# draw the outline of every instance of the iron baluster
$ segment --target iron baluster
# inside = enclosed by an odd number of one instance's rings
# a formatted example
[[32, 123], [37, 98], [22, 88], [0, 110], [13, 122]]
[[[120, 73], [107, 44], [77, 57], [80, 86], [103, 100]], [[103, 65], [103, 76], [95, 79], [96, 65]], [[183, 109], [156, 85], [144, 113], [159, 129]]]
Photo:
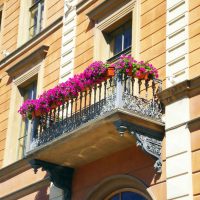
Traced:
[[82, 117], [82, 102], [83, 92], [80, 92], [80, 106], [79, 110], [80, 120]]
[[145, 92], [146, 90], [145, 98], [148, 99], [148, 90], [149, 84], [149, 80], [145, 80]]
[[134, 94], [134, 88], [135, 78], [133, 76], [131, 80], [132, 90], [132, 97]]
[[95, 113], [96, 111], [96, 95], [97, 89], [97, 85], [95, 83], [94, 90], [94, 103], [93, 101], [94, 105], [93, 103], [93, 109], [92, 113]]
[[107, 79], [104, 83], [104, 98], [106, 101], [106, 97], [107, 85]]
[[102, 104], [101, 97], [101, 90], [102, 84], [100, 82], [99, 87], [99, 113], [100, 113], [102, 105], [100, 104]]
[[55, 124], [56, 121], [56, 109], [54, 107], [53, 112], [53, 120]]
[[58, 114], [58, 122], [60, 122], [60, 105], [59, 105], [57, 110]]
[[139, 97], [141, 93], [141, 87], [142, 83], [141, 79], [138, 79], [138, 83], [139, 89], [138, 87], [139, 91]]
[[63, 125], [64, 115], [64, 106], [65, 104], [63, 102], [62, 107], [62, 123]]

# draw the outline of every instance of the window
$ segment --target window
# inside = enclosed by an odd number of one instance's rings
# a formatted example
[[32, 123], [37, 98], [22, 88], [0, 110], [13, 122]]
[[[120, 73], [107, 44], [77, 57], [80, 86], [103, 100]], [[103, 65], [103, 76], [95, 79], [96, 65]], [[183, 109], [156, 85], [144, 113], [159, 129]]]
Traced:
[[132, 39], [132, 32], [131, 21], [128, 22], [122, 25], [112, 32], [110, 34], [111, 41], [110, 44], [111, 55], [116, 56], [114, 55], [121, 53], [119, 52], [123, 52], [131, 47]]
[[123, 191], [119, 191], [112, 194], [108, 196], [105, 200], [147, 200], [147, 198], [146, 198], [142, 195], [138, 193], [130, 191], [125, 191], [121, 190]]
[[[140, 21], [140, 14], [139, 16], [140, 9], [140, 5], [139, 1], [132, 0], [128, 1], [120, 1], [116, 5], [117, 0], [108, 0], [110, 1], [105, 1], [101, 4], [88, 12], [88, 17], [95, 22], [94, 47], [94, 60], [100, 60], [110, 62], [114, 62], [118, 59], [121, 54], [131, 54], [133, 53], [135, 57], [139, 56], [139, 41], [140, 29], [139, 25]], [[109, 10], [109, 12], [105, 11]]]
[[[26, 151], [25, 146], [26, 148], [26, 143], [27, 143], [33, 140], [35, 137], [34, 135], [30, 135], [31, 126], [33, 126], [35, 125], [30, 123], [32, 122], [26, 118], [25, 121], [22, 121], [21, 132], [19, 140], [19, 154], [18, 152], [19, 157], [23, 157], [24, 156]], [[24, 101], [28, 99], [34, 99], [36, 98], [37, 88], [37, 81], [33, 81], [24, 87], [20, 88], [21, 93]]]
[[32, 4], [29, 10], [30, 12], [30, 22], [29, 33], [29, 37], [31, 38], [33, 37], [41, 31], [43, 27], [44, 8], [44, 0], [32, 0]]

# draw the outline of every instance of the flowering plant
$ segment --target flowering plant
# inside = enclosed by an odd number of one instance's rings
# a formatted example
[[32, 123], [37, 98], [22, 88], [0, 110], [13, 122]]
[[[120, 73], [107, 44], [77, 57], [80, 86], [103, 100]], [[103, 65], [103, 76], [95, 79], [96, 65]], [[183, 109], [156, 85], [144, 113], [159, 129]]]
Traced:
[[32, 112], [35, 110], [36, 106], [36, 102], [37, 101], [33, 100], [27, 99], [29, 100], [26, 100], [20, 108], [18, 112], [22, 115], [23, 118], [27, 118], [26, 117], [29, 119], [32, 119]]
[[103, 62], [101, 61], [95, 61], [84, 70], [84, 75], [87, 81], [88, 81], [93, 85], [101, 82], [105, 80], [106, 67], [105, 66]]
[[138, 78], [144, 78], [145, 74], [146, 75], [146, 79], [149, 79], [158, 78], [158, 71], [152, 64], [146, 63], [143, 61], [139, 61], [141, 62], [137, 62], [137, 64], [135, 64], [132, 70], [133, 76], [134, 76]]
[[131, 55], [121, 55], [119, 61], [117, 61], [114, 65], [116, 69], [118, 74], [131, 75], [132, 73], [133, 67], [134, 69], [137, 63], [137, 61], [132, 58]]
[[114, 74], [108, 76], [107, 73], [109, 67], [115, 68], [118, 74], [128, 76], [133, 76], [140, 79], [149, 79], [158, 78], [158, 72], [156, 68], [152, 64], [146, 63], [143, 61], [138, 62], [129, 55], [121, 55], [119, 61], [113, 64], [105, 64], [101, 61], [96, 61], [89, 65], [84, 71], [84, 72], [69, 79], [65, 82], [58, 85], [52, 89], [46, 91], [41, 95], [40, 95], [38, 99], [32, 100], [26, 100], [20, 108], [18, 112], [22, 115], [23, 118], [27, 117], [28, 119], [32, 119], [32, 114], [37, 111], [42, 114], [47, 113], [52, 109], [63, 104], [63, 103], [69, 99], [76, 98], [78, 97], [79, 92], [85, 91], [88, 87], [90, 88], [97, 84], [98, 84], [105, 80], [109, 77], [113, 76]]

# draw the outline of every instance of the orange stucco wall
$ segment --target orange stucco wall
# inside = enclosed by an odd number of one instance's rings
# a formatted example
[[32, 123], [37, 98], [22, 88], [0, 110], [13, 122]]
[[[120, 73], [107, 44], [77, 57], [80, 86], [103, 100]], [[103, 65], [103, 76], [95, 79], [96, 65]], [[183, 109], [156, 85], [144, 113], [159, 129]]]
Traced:
[[[44, 62], [44, 73], [43, 90], [51, 88], [57, 84], [59, 79], [60, 60], [61, 54], [61, 47], [62, 25], [59, 28], [38, 43], [33, 43], [31, 49], [25, 52], [13, 61], [6, 66], [0, 69], [0, 79], [1, 77], [0, 86], [0, 167], [2, 166], [4, 157], [4, 152], [6, 140], [6, 136], [8, 128], [8, 119], [11, 94], [12, 79], [6, 72], [7, 69], [24, 58], [35, 50], [42, 45], [48, 45], [49, 49]], [[11, 0], [7, 1], [1, 1], [3, 5], [3, 19], [1, 41], [1, 49], [5, 49], [11, 53], [17, 49], [17, 39], [19, 24], [20, 0]], [[46, 8], [45, 13], [46, 27], [56, 20], [61, 16], [63, 16], [64, 10], [63, 11], [64, 4], [64, 0], [55, 0], [51, 1], [45, 1]], [[2, 54], [0, 54], [0, 59], [3, 59]]]
[[163, 164], [163, 171], [161, 175], [156, 175], [155, 171], [154, 171], [153, 167], [155, 160], [150, 157], [150, 156], [146, 154], [140, 149], [134, 146], [127, 149], [116, 153], [105, 158], [101, 159], [79, 168], [80, 169], [76, 169], [73, 181], [73, 200], [83, 200], [87, 198], [88, 193], [92, 192], [95, 187], [106, 178], [112, 176], [121, 174], [125, 174], [133, 176], [144, 182], [156, 198], [160, 200], [166, 200], [166, 194], [165, 171], [165, 161]]
[[30, 170], [25, 171], [1, 183], [0, 184], [0, 197], [5, 196], [11, 193], [21, 189], [27, 186], [37, 182], [43, 179], [47, 176], [46, 172], [39, 170], [38, 171], [36, 175], [33, 170], [34, 169], [30, 169]]
[[[165, 87], [165, 62], [166, 64], [165, 55], [166, 43], [165, 39], [166, 35], [166, 0], [160, 0], [156, 1], [152, 0], [144, 1], [141, 1], [140, 24], [140, 56], [141, 60], [149, 61], [151, 63], [156, 66], [159, 70], [160, 77], [163, 81]], [[94, 49], [94, 43], [95, 45], [94, 36], [94, 21], [90, 20], [86, 15], [87, 12], [102, 2], [102, 0], [98, 0], [90, 6], [78, 14], [77, 19], [76, 47], [75, 56], [75, 72], [78, 73], [80, 72], [93, 61]]]
[[199, 42], [200, 38], [200, 14], [199, 16], [200, 8], [200, 2], [198, 1], [189, 1], [189, 60], [190, 72], [189, 70], [190, 79], [191, 79], [199, 75], [200, 75], [200, 56], [199, 58], [200, 50], [200, 46]]

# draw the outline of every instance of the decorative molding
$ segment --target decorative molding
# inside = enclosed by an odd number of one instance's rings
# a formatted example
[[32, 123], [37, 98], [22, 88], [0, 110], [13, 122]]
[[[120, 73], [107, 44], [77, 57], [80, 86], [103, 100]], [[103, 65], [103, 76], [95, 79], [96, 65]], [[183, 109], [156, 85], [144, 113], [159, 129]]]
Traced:
[[195, 118], [189, 121], [187, 124], [190, 131], [190, 132], [194, 132], [195, 131], [200, 130], [200, 117], [196, 117], [198, 118]]
[[168, 105], [185, 97], [189, 97], [190, 98], [196, 95], [200, 94], [200, 76], [199, 76], [190, 80], [186, 80], [182, 82], [164, 90], [162, 92], [158, 93], [158, 96], [160, 100], [164, 105]]
[[98, 0], [83, 0], [79, 2], [76, 6], [76, 13], [78, 14], [83, 11], [91, 5], [97, 1]]
[[42, 170], [49, 172], [48, 173], [50, 178], [50, 182], [51, 180], [55, 186], [63, 190], [64, 192], [64, 198], [65, 200], [69, 200], [71, 199], [72, 179], [74, 171], [74, 169], [69, 167], [66, 167], [43, 161], [33, 159], [35, 160], [31, 160], [30, 163], [36, 174], [37, 172], [37, 171], [41, 166]]
[[5, 181], [25, 171], [30, 169], [31, 168], [27, 161], [27, 159], [20, 159], [22, 160], [18, 160], [18, 161], [11, 164], [0, 169], [0, 183]]
[[121, 190], [129, 190], [135, 192], [140, 193], [144, 196], [146, 200], [150, 200], [155, 199], [153, 195], [147, 190], [148, 186], [142, 181], [133, 176], [132, 176], [125, 174], [118, 174], [116, 175], [107, 177], [94, 186], [92, 190], [88, 193], [85, 199], [90, 200], [109, 199], [104, 197], [108, 195], [113, 193], [113, 191], [118, 191], [122, 189], [120, 188], [124, 188]]
[[137, 140], [136, 145], [139, 147], [141, 147], [141, 149], [156, 158], [158, 158], [157, 159], [154, 165], [155, 170], [159, 173], [163, 172], [162, 171], [162, 167], [161, 152], [162, 144], [161, 146], [161, 141], [157, 140], [147, 136], [142, 135], [142, 133], [135, 131], [130, 131], [131, 135], [135, 136], [136, 140]]
[[[33, 63], [31, 62], [40, 61], [45, 58], [46, 55], [48, 51], [49, 47], [50, 46], [42, 45], [33, 52], [31, 53], [23, 59], [19, 61], [19, 62], [14, 65], [10, 67], [6, 70], [7, 73], [12, 76], [13, 72], [14, 73], [21, 68], [22, 68], [26, 65], [30, 65]], [[36, 71], [40, 71], [38, 70], [40, 69], [36, 70]], [[34, 70], [33, 68], [32, 70]]]
[[115, 125], [120, 135], [122, 136], [127, 132], [136, 138], [136, 146], [139, 146], [145, 152], [149, 154], [156, 159], [156, 161], [154, 165], [154, 167], [158, 174], [162, 172], [162, 161], [161, 156], [162, 140], [164, 136], [164, 134], [160, 132], [155, 132], [157, 131], [152, 130], [139, 126], [135, 124], [130, 123], [126, 121], [119, 120], [115, 122]]
[[38, 73], [40, 69], [40, 65], [41, 64], [37, 65], [29, 70], [19, 77], [15, 79], [13, 79], [13, 83], [17, 86], [19, 86], [25, 82], [30, 80], [31, 78], [35, 77]]
[[105, 18], [103, 16], [107, 13], [104, 11], [108, 8], [114, 7], [116, 11], [112, 12], [114, 13], [112, 14], [107, 17], [101, 22], [97, 24], [98, 29], [99, 29], [102, 31], [109, 27], [110, 25], [115, 23], [116, 22], [121, 19], [128, 14], [132, 12], [135, 4], [135, 0], [130, 1], [132, 2], [126, 1], [119, 2], [116, 4], [115, 2], [111, 1], [106, 1], [104, 2], [88, 13], [87, 14], [89, 18], [96, 21], [97, 20]]
[[46, 186], [50, 186], [49, 185], [50, 182], [48, 177], [44, 179], [27, 186], [11, 193], [2, 197], [0, 197], [1, 200], [13, 200], [20, 199], [24, 197], [29, 194], [39, 190], [40, 189]]
[[26, 52], [32, 48], [37, 44], [43, 40], [47, 37], [53, 32], [63, 25], [62, 21], [63, 17], [59, 17], [58, 19], [54, 21], [54, 22], [44, 29], [38, 34], [34, 37], [21, 46], [11, 53], [6, 57], [0, 61], [0, 68], [6, 67], [9, 64], [15, 60]]

